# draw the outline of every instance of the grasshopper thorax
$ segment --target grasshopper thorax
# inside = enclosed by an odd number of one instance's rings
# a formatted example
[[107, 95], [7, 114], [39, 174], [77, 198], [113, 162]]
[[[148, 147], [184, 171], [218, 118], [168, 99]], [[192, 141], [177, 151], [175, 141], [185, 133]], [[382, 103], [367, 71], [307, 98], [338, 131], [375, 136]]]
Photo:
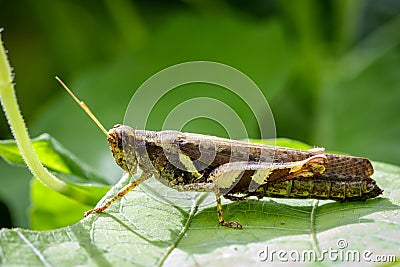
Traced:
[[136, 172], [137, 160], [135, 149], [135, 131], [131, 127], [119, 124], [118, 124], [108, 131], [108, 142], [116, 163], [123, 169], [128, 172], [132, 173]]

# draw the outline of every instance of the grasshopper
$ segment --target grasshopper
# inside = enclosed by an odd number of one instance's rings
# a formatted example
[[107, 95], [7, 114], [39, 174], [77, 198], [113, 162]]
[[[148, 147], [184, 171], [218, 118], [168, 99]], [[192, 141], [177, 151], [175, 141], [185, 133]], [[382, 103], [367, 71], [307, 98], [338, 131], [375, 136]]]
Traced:
[[103, 212], [115, 201], [125, 195], [141, 183], [153, 176], [160, 182], [179, 191], [211, 192], [215, 194], [216, 200], [219, 224], [226, 227], [239, 229], [243, 226], [237, 221], [225, 221], [221, 201], [221, 196], [234, 201], [244, 200], [248, 197], [254, 196], [260, 199], [264, 197], [329, 199], [339, 201], [358, 201], [376, 197], [383, 192], [371, 177], [374, 171], [371, 162], [365, 158], [324, 153], [324, 148], [315, 148], [308, 150], [299, 150], [245, 142], [205, 135], [172, 131], [162, 131], [158, 132], [141, 130], [137, 130], [125, 125], [118, 124], [108, 131], [104, 128], [86, 105], [76, 97], [60, 79], [56, 78], [72, 97], [94, 121], [107, 137], [108, 142], [116, 163], [125, 171], [134, 175], [139, 167], [142, 171], [141, 176], [124, 187], [112, 198], [100, 207], [87, 211], [85, 217], [93, 213]]

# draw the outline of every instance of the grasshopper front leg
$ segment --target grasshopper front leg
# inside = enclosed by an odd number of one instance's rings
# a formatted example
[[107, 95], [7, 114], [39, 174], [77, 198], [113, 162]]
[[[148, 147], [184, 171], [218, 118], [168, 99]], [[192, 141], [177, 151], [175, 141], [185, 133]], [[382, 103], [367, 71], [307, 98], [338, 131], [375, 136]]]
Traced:
[[127, 185], [122, 188], [116, 195], [100, 207], [85, 212], [84, 217], [86, 217], [91, 214], [93, 213], [97, 213], [102, 212], [105, 210], [114, 202], [125, 195], [132, 190], [141, 183], [151, 177], [152, 176], [143, 172], [142, 172], [141, 176], [137, 179], [131, 182]]

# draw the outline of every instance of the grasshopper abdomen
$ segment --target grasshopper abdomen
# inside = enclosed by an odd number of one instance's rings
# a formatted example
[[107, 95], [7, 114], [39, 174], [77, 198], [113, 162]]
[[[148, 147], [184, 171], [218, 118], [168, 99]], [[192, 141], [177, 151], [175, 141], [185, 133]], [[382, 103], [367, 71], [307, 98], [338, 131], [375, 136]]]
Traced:
[[376, 184], [376, 182], [371, 178], [362, 180], [346, 181], [327, 179], [319, 177], [308, 179], [295, 179], [278, 183], [265, 185], [260, 187], [253, 193], [249, 194], [249, 196], [255, 196], [258, 198], [268, 197], [281, 198], [299, 198], [328, 199], [342, 202], [347, 201], [359, 201], [364, 200], [378, 196], [383, 192]]

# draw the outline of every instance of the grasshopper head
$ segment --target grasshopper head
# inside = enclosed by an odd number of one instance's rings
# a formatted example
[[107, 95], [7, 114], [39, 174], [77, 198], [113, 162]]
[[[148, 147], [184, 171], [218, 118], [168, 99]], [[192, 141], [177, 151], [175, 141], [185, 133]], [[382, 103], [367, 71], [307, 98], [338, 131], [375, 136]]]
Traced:
[[131, 127], [119, 124], [118, 124], [108, 131], [108, 139], [109, 145], [113, 155], [116, 162], [121, 168], [130, 173], [135, 173], [137, 164], [135, 149], [135, 136], [134, 131]]

